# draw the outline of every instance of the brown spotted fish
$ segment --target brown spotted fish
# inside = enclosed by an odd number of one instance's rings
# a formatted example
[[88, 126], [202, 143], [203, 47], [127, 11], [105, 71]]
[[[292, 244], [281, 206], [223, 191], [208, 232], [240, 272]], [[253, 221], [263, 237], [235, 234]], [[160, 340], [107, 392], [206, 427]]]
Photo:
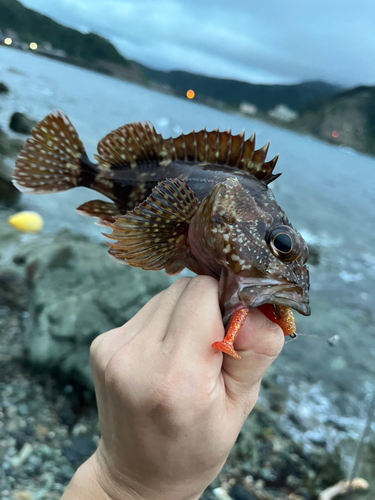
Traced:
[[255, 151], [255, 135], [245, 141], [244, 134], [232, 135], [230, 130], [224, 132], [203, 130], [174, 138], [164, 139], [150, 123], [134, 123], [123, 126], [111, 132], [99, 142], [96, 163], [90, 161], [76, 131], [65, 114], [57, 111], [49, 115], [36, 125], [17, 158], [13, 182], [22, 192], [39, 194], [62, 191], [83, 185], [108, 197], [111, 201], [92, 200], [78, 207], [79, 213], [99, 218], [101, 223], [113, 228], [109, 253], [117, 259], [132, 266], [148, 270], [164, 270], [169, 274], [177, 274], [186, 267], [197, 274], [210, 275], [219, 280], [219, 297], [224, 324], [229, 325], [224, 341], [216, 342], [213, 347], [239, 358], [232, 344], [251, 307], [259, 307], [266, 316], [281, 326], [286, 335], [294, 334], [296, 328], [290, 308], [309, 316], [309, 275], [306, 264], [309, 249], [300, 234], [294, 229], [277, 203], [268, 185], [281, 174], [273, 174], [277, 158], [265, 162], [269, 143]]

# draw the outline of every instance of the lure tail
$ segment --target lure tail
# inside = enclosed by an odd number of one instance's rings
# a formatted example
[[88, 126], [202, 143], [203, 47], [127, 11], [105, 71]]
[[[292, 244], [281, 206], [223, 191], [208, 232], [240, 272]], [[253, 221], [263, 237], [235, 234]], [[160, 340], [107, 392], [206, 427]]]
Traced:
[[55, 111], [47, 116], [34, 127], [31, 138], [27, 140], [17, 159], [13, 176], [13, 182], [20, 191], [25, 193], [42, 194], [63, 191], [79, 186], [89, 186], [95, 177], [96, 167], [89, 159], [75, 129], [65, 114]]

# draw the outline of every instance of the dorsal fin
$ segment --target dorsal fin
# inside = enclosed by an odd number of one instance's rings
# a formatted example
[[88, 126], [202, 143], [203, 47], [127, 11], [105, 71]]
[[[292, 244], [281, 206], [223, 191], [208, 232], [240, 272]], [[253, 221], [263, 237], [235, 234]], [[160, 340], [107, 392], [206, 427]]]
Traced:
[[97, 158], [100, 163], [109, 166], [114, 165], [121, 168], [135, 168], [139, 162], [158, 161], [163, 168], [173, 161], [216, 164], [233, 168], [247, 173], [267, 183], [278, 177], [273, 172], [278, 156], [267, 162], [265, 161], [269, 146], [269, 141], [261, 149], [255, 150], [255, 136], [254, 132], [246, 141], [243, 132], [237, 135], [232, 135], [231, 130], [221, 132], [217, 129], [209, 132], [205, 128], [197, 132], [193, 131], [189, 134], [182, 134], [175, 138], [164, 139], [158, 134], [150, 123], [133, 123], [121, 127], [111, 132], [100, 141], [98, 145], [99, 156]]
[[182, 134], [176, 138], [171, 138], [163, 140], [164, 149], [166, 150], [163, 155], [164, 162], [171, 161], [182, 161], [216, 164], [231, 167], [245, 172], [267, 183], [279, 176], [272, 174], [278, 159], [278, 155], [268, 162], [265, 161], [269, 146], [269, 141], [261, 148], [255, 151], [255, 134], [246, 140], [244, 138], [244, 131], [237, 135], [232, 135], [231, 130], [221, 132], [217, 129], [208, 133], [205, 128], [198, 132], [192, 132], [186, 135]]
[[161, 136], [157, 134], [152, 124], [148, 122], [144, 123], [139, 122], [125, 125], [107, 134], [98, 144], [98, 152], [100, 156], [97, 158], [101, 164], [105, 163], [112, 165], [135, 168], [138, 162], [159, 161], [162, 157], [161, 152], [163, 148], [163, 140]]

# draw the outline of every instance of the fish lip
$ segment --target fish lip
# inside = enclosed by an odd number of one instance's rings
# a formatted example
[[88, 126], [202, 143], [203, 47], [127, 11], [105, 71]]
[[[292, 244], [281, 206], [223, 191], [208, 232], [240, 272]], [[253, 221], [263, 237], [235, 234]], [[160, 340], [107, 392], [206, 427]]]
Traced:
[[299, 313], [305, 316], [309, 316], [311, 313], [311, 308], [308, 302], [299, 302], [292, 299], [282, 298], [278, 298], [276, 295], [275, 297], [278, 301], [274, 304], [277, 305], [282, 305], [291, 308], [295, 310]]
[[272, 291], [272, 288], [280, 288], [275, 285], [270, 287], [264, 286], [245, 286], [240, 290], [239, 295], [241, 302], [245, 304], [248, 307], [258, 307], [264, 304], [273, 304], [277, 306], [285, 306], [293, 309], [304, 316], [309, 316], [311, 313], [308, 297], [307, 299], [302, 296], [300, 291], [298, 291], [294, 285], [284, 285], [282, 290], [283, 296], [277, 294], [280, 293], [280, 289]]

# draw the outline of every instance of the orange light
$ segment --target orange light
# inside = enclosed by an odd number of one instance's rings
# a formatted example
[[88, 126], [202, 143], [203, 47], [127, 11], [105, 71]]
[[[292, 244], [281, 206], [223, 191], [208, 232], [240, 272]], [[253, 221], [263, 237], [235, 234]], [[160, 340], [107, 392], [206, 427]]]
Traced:
[[189, 99], [193, 99], [195, 97], [195, 93], [194, 91], [190, 89], [190, 91], [189, 89], [186, 93], [187, 98]]
[[339, 135], [338, 131], [335, 130], [332, 132], [332, 136], [333, 138], [337, 138]]

